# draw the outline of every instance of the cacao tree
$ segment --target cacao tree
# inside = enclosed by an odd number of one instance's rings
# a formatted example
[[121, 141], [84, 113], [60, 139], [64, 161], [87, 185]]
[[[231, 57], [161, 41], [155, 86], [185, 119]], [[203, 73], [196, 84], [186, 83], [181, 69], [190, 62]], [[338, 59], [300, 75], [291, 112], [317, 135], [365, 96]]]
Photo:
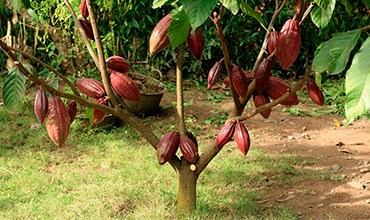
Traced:
[[[308, 61], [303, 76], [292, 86], [280, 78], [271, 76], [272, 65], [278, 65], [284, 70], [291, 68], [301, 48], [301, 25], [306, 22], [309, 15], [318, 28], [323, 28], [328, 24], [336, 4], [336, 0], [297, 0], [293, 1], [283, 0], [275, 0], [274, 14], [268, 19], [252, 8], [247, 2], [235, 0], [184, 0], [180, 1], [166, 0], [153, 0], [153, 9], [172, 4], [175, 8], [156, 25], [150, 38], [149, 53], [160, 55], [160, 51], [169, 46], [177, 50], [176, 65], [177, 129], [164, 134], [160, 139], [156, 136], [151, 128], [143, 124], [126, 109], [123, 99], [138, 101], [140, 96], [137, 86], [126, 74], [130, 71], [130, 64], [125, 58], [114, 55], [106, 57], [97, 24], [98, 11], [94, 11], [93, 0], [82, 0], [80, 4], [80, 12], [76, 14], [68, 0], [64, 0], [65, 6], [69, 11], [92, 59], [100, 74], [100, 79], [82, 78], [71, 81], [56, 69], [20, 49], [0, 40], [0, 48], [12, 64], [3, 88], [4, 101], [8, 109], [16, 105], [19, 94], [24, 92], [24, 84], [25, 78], [40, 86], [35, 101], [35, 113], [40, 123], [45, 122], [49, 136], [58, 146], [63, 145], [68, 136], [70, 125], [73, 121], [78, 105], [94, 108], [94, 122], [99, 123], [107, 113], [118, 117], [134, 128], [156, 150], [159, 164], [169, 163], [178, 175], [178, 211], [183, 212], [190, 212], [196, 209], [196, 189], [198, 177], [207, 166], [230, 140], [234, 138], [243, 155], [247, 155], [252, 143], [248, 131], [243, 122], [260, 113], [265, 119], [270, 116], [272, 108], [279, 104], [289, 106], [298, 104], [299, 100], [296, 92], [306, 85], [310, 97], [317, 105], [323, 105], [325, 101], [320, 88], [322, 75], [343, 72], [350, 59], [350, 54], [363, 33], [368, 36], [369, 26], [337, 34], [330, 40], [321, 44], [317, 50], [313, 61]], [[219, 41], [223, 57], [210, 69], [208, 77], [208, 89], [221, 77], [223, 66], [227, 74], [226, 80], [231, 92], [234, 106], [226, 122], [215, 137], [214, 145], [203, 146], [188, 130], [184, 117], [183, 78], [183, 59], [185, 48], [189, 49], [196, 59], [201, 59], [204, 46], [204, 39], [200, 28], [209, 18], [215, 26], [215, 36]], [[255, 18], [260, 24], [262, 29], [266, 34], [258, 56], [252, 69], [244, 71], [230, 56], [228, 43], [225, 39], [224, 15], [230, 11], [234, 15], [242, 14]], [[367, 61], [370, 57], [370, 38], [366, 35], [367, 39], [353, 58], [351, 66], [346, 75], [346, 88], [347, 96], [346, 107], [348, 124], [370, 108], [370, 65]], [[34, 73], [22, 62], [22, 58], [27, 58], [43, 66], [57, 76], [60, 86], [55, 87], [48, 81]], [[293, 16], [280, 27], [274, 26], [281, 12], [287, 8], [293, 10]], [[256, 108], [248, 112], [244, 111], [247, 104], [252, 98]], [[23, 1], [19, 9], [28, 7], [29, 1]], [[61, 98], [70, 100], [67, 108]], [[369, 2], [364, 0], [363, 4], [368, 8]], [[45, 90], [50, 94], [50, 99], [46, 97]], [[315, 81], [310, 78], [315, 75]]]

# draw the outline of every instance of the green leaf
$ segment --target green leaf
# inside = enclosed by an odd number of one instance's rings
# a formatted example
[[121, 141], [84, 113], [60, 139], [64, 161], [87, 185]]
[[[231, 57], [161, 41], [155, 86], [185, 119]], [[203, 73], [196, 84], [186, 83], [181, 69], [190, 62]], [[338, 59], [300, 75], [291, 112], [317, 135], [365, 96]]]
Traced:
[[317, 5], [312, 11], [310, 15], [313, 22], [318, 28], [324, 28], [329, 22], [333, 13], [335, 6], [336, 0], [316, 0]]
[[26, 9], [30, 8], [31, 6], [30, 0], [21, 0]]
[[346, 74], [346, 83], [345, 81], [346, 93], [345, 110], [346, 112], [347, 124], [351, 123], [355, 118], [367, 112], [370, 108], [370, 45], [370, 37], [369, 36], [365, 42], [362, 45], [360, 49], [353, 59], [352, 64], [350, 68]]
[[370, 8], [370, 0], [362, 0], [363, 4], [368, 8]]
[[26, 89], [25, 84], [25, 79], [24, 75], [20, 72], [18, 70], [14, 65], [10, 70], [9, 73], [4, 81], [4, 84], [2, 92], [5, 107], [9, 110], [12, 110], [19, 102], [22, 95], [24, 95]]
[[188, 32], [189, 34], [190, 24], [188, 18], [184, 11], [182, 6], [177, 9], [173, 10], [171, 14], [172, 20], [168, 33], [170, 41], [171, 46], [175, 48], [187, 40]]
[[323, 43], [319, 46], [315, 52], [315, 56], [313, 61], [312, 68], [316, 73], [320, 73], [326, 71], [330, 74], [336, 74], [342, 72], [345, 68], [347, 64], [350, 54], [352, 50], [356, 44], [359, 38], [361, 33], [361, 29], [356, 29], [351, 31], [336, 34], [329, 40]]
[[39, 18], [35, 11], [32, 9], [30, 7], [27, 11], [30, 15], [35, 21], [39, 21]]
[[221, 2], [223, 6], [229, 10], [235, 15], [238, 13], [239, 9], [239, 0], [219, 0], [219, 2]]
[[267, 30], [267, 22], [263, 19], [261, 15], [250, 7], [246, 2], [242, 2], [240, 5], [240, 7], [243, 13], [254, 18], [258, 20], [262, 27], [266, 30]]
[[154, 9], [162, 7], [164, 4], [168, 2], [168, 0], [153, 0], [152, 8]]
[[14, 8], [14, 9], [19, 11], [20, 10], [24, 8], [25, 8], [25, 6], [21, 0], [9, 0], [9, 2]]
[[217, 3], [217, 0], [182, 0], [183, 6], [192, 28], [194, 30], [198, 27], [204, 23], [211, 14]]
[[351, 12], [352, 12], [354, 8], [352, 4], [351, 6], [351, 2], [348, 0], [339, 0], [339, 2], [345, 6], [345, 9], [347, 13], [351, 14]]

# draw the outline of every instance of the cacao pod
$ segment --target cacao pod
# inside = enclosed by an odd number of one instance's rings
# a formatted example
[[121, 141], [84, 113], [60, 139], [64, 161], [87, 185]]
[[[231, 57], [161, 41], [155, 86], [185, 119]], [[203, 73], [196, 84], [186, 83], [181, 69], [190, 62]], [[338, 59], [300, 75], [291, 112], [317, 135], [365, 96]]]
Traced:
[[300, 46], [301, 37], [300, 33], [299, 24], [297, 20], [293, 20], [291, 19], [287, 21], [286, 21], [279, 34], [279, 39], [277, 47], [277, 51], [276, 55], [279, 62], [282, 68], [282, 69], [286, 70], [293, 64], [297, 57], [299, 52]]
[[272, 31], [270, 34], [268, 42], [268, 50], [271, 55], [277, 47], [279, 39], [279, 32], [275, 31]]
[[309, 96], [313, 102], [320, 106], [324, 105], [324, 98], [323, 94], [321, 90], [317, 85], [315, 81], [311, 80], [307, 82], [307, 89]]
[[48, 135], [57, 146], [60, 146], [64, 144], [69, 134], [70, 125], [69, 118], [66, 107], [65, 106], [60, 97], [50, 97], [48, 101], [49, 103], [49, 113], [47, 117], [46, 116], [45, 124]]
[[257, 68], [255, 76], [256, 81], [256, 85], [257, 91], [261, 94], [263, 91], [267, 86], [269, 77], [271, 76], [271, 72], [273, 63], [273, 61], [269, 59], [264, 59]]
[[[106, 114], [104, 114], [106, 113], [98, 109], [95, 109], [94, 107], [93, 114], [93, 123], [96, 124], [100, 123], [104, 118]], [[100, 98], [96, 100], [96, 102], [103, 105], [107, 105], [107, 100], [106, 102], [105, 98]]]
[[94, 40], [94, 36], [92, 26], [90, 22], [91, 21], [89, 21], [85, 19], [79, 19], [79, 20], [84, 31], [86, 35], [89, 39]]
[[[270, 77], [265, 92], [266, 90], [266, 94], [272, 99], [277, 99], [283, 95], [288, 92], [288, 91], [291, 87], [286, 82], [279, 78], [275, 77]], [[296, 93], [292, 93], [287, 99], [279, 104], [291, 106], [289, 105], [295, 105], [299, 103], [298, 97]]]
[[128, 61], [124, 58], [119, 56], [110, 56], [106, 61], [107, 67], [110, 71], [114, 70], [124, 74], [130, 71], [130, 65]]
[[180, 140], [180, 136], [178, 132], [173, 131], [164, 135], [161, 139], [157, 147], [157, 156], [159, 164], [162, 165], [168, 161], [175, 155], [177, 150], [179, 146]]
[[48, 112], [48, 99], [44, 90], [45, 89], [40, 88], [37, 92], [35, 97], [34, 106], [34, 111], [37, 118], [40, 123], [42, 123], [44, 120]]
[[237, 93], [240, 97], [245, 98], [247, 94], [248, 90], [249, 82], [248, 84], [247, 78], [244, 72], [239, 66], [235, 65], [233, 65], [232, 72], [232, 81], [235, 89]]
[[105, 96], [106, 94], [103, 84], [97, 80], [89, 78], [82, 78], [76, 80], [76, 84], [80, 91], [87, 95], [88, 96], [97, 99]]
[[140, 92], [138, 88], [134, 82], [127, 76], [124, 74], [120, 73], [116, 71], [111, 71], [110, 77], [110, 81], [114, 90], [124, 99], [135, 101], [139, 101], [140, 99]]
[[88, 19], [86, 18], [90, 15], [89, 14], [87, 6], [86, 0], [82, 0], [80, 4], [80, 12], [83, 18], [86, 19]]
[[230, 141], [234, 133], [235, 126], [235, 122], [230, 121], [221, 128], [218, 134], [216, 143], [216, 147], [220, 148], [224, 146], [226, 143]]
[[223, 80], [223, 84], [227, 87], [231, 86], [230, 85], [230, 82], [228, 77], [225, 77]]
[[243, 123], [240, 123], [239, 120], [236, 124], [235, 129], [235, 140], [238, 146], [238, 147], [245, 157], [246, 154], [247, 155], [248, 152], [250, 147], [250, 139], [249, 134]]
[[171, 24], [172, 20], [171, 15], [169, 14], [160, 20], [153, 30], [150, 37], [149, 42], [149, 52], [152, 54], [157, 53], [166, 48], [170, 43], [170, 41], [168, 35], [168, 30]]
[[198, 143], [196, 137], [192, 134], [194, 133], [188, 132], [187, 132], [186, 136], [195, 144], [198, 149]]
[[77, 103], [74, 101], [72, 101], [68, 103], [67, 110], [69, 116], [70, 122], [71, 123], [73, 122], [77, 113]]
[[255, 74], [251, 72], [245, 71], [245, 73], [247, 80], [248, 83], [252, 82], [255, 78]]
[[199, 28], [197, 28], [193, 34], [191, 29], [190, 28], [189, 33], [187, 39], [189, 50], [194, 57], [199, 60], [201, 59], [205, 44], [204, 42], [204, 38]]
[[208, 74], [208, 84], [207, 88], [209, 89], [218, 81], [221, 76], [222, 65], [222, 61], [216, 61], [212, 68], [210, 70]]
[[[270, 101], [269, 97], [265, 94], [264, 93], [260, 94], [254, 93], [253, 95], [253, 99], [255, 107], [257, 108], [268, 103], [270, 103]], [[271, 113], [271, 108], [269, 108], [259, 113], [264, 117], [262, 118], [264, 118], [268, 119]]]
[[180, 139], [180, 149], [185, 159], [190, 163], [196, 163], [196, 162], [198, 159], [198, 150], [196, 145], [189, 137], [185, 136], [181, 136]]

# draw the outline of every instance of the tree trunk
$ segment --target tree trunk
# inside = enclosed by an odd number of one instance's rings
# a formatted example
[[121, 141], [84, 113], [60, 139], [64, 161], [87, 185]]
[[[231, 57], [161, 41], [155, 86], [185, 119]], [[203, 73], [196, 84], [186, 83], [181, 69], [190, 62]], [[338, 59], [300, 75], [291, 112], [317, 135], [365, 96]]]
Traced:
[[195, 172], [191, 171], [189, 165], [185, 165], [179, 170], [178, 177], [179, 175], [178, 201], [177, 208], [179, 213], [190, 213], [196, 209], [196, 187], [198, 176], [199, 175]]

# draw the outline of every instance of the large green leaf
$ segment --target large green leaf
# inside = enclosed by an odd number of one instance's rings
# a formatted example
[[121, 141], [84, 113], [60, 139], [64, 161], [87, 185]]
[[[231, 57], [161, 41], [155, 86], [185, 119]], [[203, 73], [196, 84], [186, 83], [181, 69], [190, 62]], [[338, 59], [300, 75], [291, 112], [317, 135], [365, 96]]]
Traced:
[[238, 13], [239, 9], [239, 2], [241, 1], [237, 0], [219, 0], [223, 6], [230, 10], [235, 16]]
[[316, 26], [320, 28], [324, 28], [329, 22], [333, 13], [335, 7], [336, 1], [337, 0], [316, 0], [314, 1], [318, 4], [317, 5], [312, 11], [310, 15], [313, 22]]
[[313, 61], [312, 68], [316, 73], [320, 73], [326, 71], [330, 74], [336, 74], [342, 72], [345, 68], [347, 64], [350, 54], [352, 50], [356, 44], [359, 38], [361, 33], [361, 29], [356, 29], [351, 31], [336, 34], [329, 40], [323, 43], [319, 46], [315, 52], [315, 56]]
[[182, 0], [183, 6], [193, 30], [194, 30], [205, 22], [206, 20], [211, 14], [217, 3], [217, 0]]
[[153, 0], [152, 9], [153, 7], [153, 9], [162, 7], [163, 5], [169, 1], [170, 0]]
[[258, 20], [262, 27], [266, 30], [267, 30], [266, 26], [267, 22], [263, 19], [261, 15], [250, 7], [246, 2], [242, 2], [240, 5], [240, 7], [243, 13], [254, 18]]
[[370, 37], [368, 37], [361, 47], [358, 53], [354, 57], [350, 68], [346, 74], [346, 84], [345, 82], [346, 90], [346, 95], [345, 108], [347, 120], [348, 124], [352, 122], [355, 118], [367, 112], [370, 108]]
[[23, 96], [25, 92], [26, 87], [25, 86], [25, 78], [23, 74], [19, 72], [17, 68], [14, 65], [10, 70], [4, 81], [4, 85], [2, 90], [4, 103], [5, 107], [9, 110], [12, 110], [19, 103], [21, 96]]
[[370, 8], [370, 0], [362, 0], [362, 1], [367, 8]]
[[173, 10], [171, 14], [172, 20], [168, 33], [171, 45], [174, 48], [178, 46], [182, 43], [186, 41], [189, 32], [190, 26], [190, 24], [187, 16], [184, 11], [182, 6], [177, 9]]

